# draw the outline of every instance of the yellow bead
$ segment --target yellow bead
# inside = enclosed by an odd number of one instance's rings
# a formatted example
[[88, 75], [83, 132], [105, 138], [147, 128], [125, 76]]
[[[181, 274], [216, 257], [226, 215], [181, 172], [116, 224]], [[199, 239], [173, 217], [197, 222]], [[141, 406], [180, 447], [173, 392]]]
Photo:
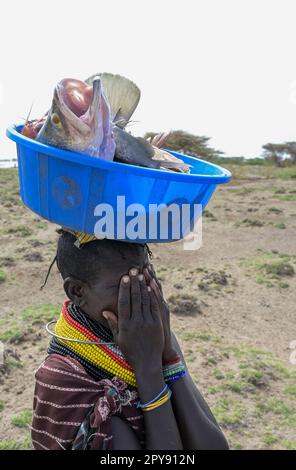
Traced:
[[[83, 345], [79, 343], [71, 343], [61, 340], [65, 344], [73, 351], [77, 353], [96, 366], [99, 366], [114, 375], [116, 375], [126, 381], [126, 382], [135, 386], [136, 382], [134, 374], [132, 371], [127, 371], [123, 365], [119, 364], [112, 358], [108, 354], [109, 349], [105, 348], [101, 349], [98, 345]], [[69, 325], [62, 314], [56, 325], [56, 333], [61, 336], [82, 340], [89, 340], [82, 332], [76, 330], [70, 323]]]

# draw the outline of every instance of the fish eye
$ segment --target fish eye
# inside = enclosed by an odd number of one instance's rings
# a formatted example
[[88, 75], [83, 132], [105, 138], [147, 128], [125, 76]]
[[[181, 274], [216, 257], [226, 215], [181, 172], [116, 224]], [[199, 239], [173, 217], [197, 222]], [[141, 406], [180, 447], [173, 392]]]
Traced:
[[59, 117], [58, 114], [54, 113], [51, 116], [51, 120], [54, 125], [59, 125], [60, 123], [61, 122]]

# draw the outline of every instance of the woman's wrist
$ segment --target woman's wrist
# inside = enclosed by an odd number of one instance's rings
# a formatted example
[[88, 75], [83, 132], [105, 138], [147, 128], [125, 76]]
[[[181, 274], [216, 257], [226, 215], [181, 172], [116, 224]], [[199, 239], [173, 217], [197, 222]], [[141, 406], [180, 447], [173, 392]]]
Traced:
[[162, 366], [161, 362], [158, 364], [149, 365], [145, 368], [141, 368], [135, 371], [136, 380], [138, 393], [141, 403], [145, 403], [150, 401], [162, 391], [166, 385], [163, 375]]
[[170, 386], [174, 383], [182, 378], [186, 375], [186, 369], [182, 359], [179, 354], [175, 354], [177, 355], [172, 355], [170, 359], [165, 362], [163, 362], [163, 376], [166, 383]]
[[163, 365], [167, 364], [165, 363], [170, 363], [170, 362], [175, 360], [175, 359], [179, 358], [179, 356], [177, 352], [172, 348], [163, 353], [162, 360]]

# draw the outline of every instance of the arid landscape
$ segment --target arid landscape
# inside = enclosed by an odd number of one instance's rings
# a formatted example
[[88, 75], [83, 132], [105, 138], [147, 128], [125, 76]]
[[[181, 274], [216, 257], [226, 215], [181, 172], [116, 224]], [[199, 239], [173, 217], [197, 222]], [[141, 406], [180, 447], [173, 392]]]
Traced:
[[[290, 360], [293, 354], [291, 344], [296, 338], [296, 169], [245, 165], [234, 165], [229, 168], [235, 176], [232, 182], [219, 188], [211, 199], [203, 218], [203, 247], [197, 251], [184, 251], [180, 243], [150, 247], [154, 255], [152, 262], [161, 281], [171, 310], [171, 327], [176, 334], [182, 347], [188, 367], [197, 386], [206, 398], [225, 433], [232, 449], [296, 449], [296, 365]], [[39, 290], [55, 254], [57, 235], [55, 231], [57, 227], [34, 214], [21, 203], [19, 196], [17, 169], [1, 169], [0, 174], [0, 340], [4, 346], [4, 363], [0, 368], [0, 449], [30, 449], [30, 425], [35, 370], [45, 357], [49, 339], [44, 327], [47, 321], [57, 318], [64, 295], [60, 277], [55, 265], [44, 289]]]

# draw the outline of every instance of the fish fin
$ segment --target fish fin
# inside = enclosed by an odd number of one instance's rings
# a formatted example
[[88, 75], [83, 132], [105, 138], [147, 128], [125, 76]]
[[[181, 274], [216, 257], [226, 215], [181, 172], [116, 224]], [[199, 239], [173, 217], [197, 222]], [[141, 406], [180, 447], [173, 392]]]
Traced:
[[159, 167], [164, 169], [178, 172], [183, 173], [190, 173], [190, 169], [191, 165], [186, 164], [183, 162], [174, 162], [161, 160], [157, 160], [153, 159], [154, 162], [160, 165], [159, 166]]
[[29, 110], [28, 114], [26, 118], [20, 117], [21, 119], [25, 121], [24, 127], [25, 126], [29, 123], [29, 121], [31, 113], [34, 103], [34, 101], [33, 101]]
[[166, 131], [168, 132], [164, 132], [157, 134], [152, 138], [151, 143], [153, 145], [156, 147], [161, 148], [165, 141], [171, 133], [171, 131]]
[[31, 114], [34, 103], [34, 101], [33, 101], [29, 110], [26, 120], [26, 122], [28, 122]]
[[102, 82], [104, 91], [108, 99], [111, 110], [111, 120], [116, 123], [119, 127], [124, 128], [135, 110], [139, 102], [141, 93], [140, 90], [136, 84], [130, 80], [118, 74], [106, 73], [97, 73], [84, 81], [91, 86], [95, 79], [99, 77]]

